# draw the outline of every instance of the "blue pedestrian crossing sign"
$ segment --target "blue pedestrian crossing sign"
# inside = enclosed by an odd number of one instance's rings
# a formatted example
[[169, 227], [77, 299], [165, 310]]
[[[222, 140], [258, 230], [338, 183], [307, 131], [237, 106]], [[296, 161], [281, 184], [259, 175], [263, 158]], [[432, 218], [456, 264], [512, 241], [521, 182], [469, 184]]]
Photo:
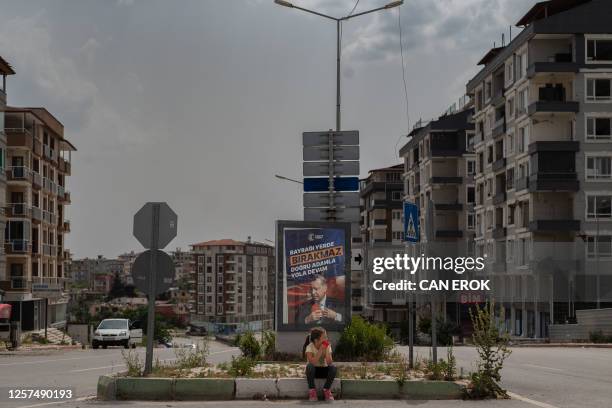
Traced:
[[408, 242], [415, 243], [419, 242], [420, 234], [419, 213], [419, 209], [417, 205], [413, 203], [408, 202], [404, 202], [404, 240]]

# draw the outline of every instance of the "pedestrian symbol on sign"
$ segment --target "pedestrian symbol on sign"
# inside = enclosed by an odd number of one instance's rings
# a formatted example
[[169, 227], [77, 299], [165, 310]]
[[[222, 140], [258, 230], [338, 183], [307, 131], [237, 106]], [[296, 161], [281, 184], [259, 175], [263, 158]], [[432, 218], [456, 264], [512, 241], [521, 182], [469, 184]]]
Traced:
[[419, 210], [417, 205], [409, 202], [404, 202], [404, 237], [405, 241], [414, 243], [419, 242], [420, 235], [419, 230]]

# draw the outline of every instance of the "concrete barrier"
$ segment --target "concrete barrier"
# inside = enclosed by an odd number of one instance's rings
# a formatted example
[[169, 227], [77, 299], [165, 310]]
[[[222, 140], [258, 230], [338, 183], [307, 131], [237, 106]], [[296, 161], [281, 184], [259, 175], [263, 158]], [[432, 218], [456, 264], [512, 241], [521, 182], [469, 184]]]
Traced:
[[342, 399], [400, 399], [433, 400], [460, 399], [463, 394], [463, 386], [454, 382], [440, 381], [407, 381], [401, 386], [397, 381], [391, 380], [342, 380]]
[[116, 400], [116, 387], [115, 378], [107, 375], [103, 375], [99, 377], [97, 388], [97, 398], [100, 400], [109, 401]]
[[116, 399], [133, 400], [173, 400], [173, 387], [174, 379], [168, 378], [136, 378], [118, 377], [116, 380]]
[[277, 379], [262, 379], [240, 378], [235, 378], [235, 399], [264, 399], [264, 397], [271, 398], [278, 398]]
[[[305, 378], [277, 378], [278, 398], [281, 399], [303, 399], [308, 397], [308, 386]], [[341, 393], [341, 380], [336, 378], [331, 388], [333, 394], [339, 396]], [[323, 379], [316, 379], [315, 384], [318, 390], [319, 398], [323, 398], [322, 390], [325, 380]]]
[[229, 400], [234, 399], [235, 389], [235, 383], [233, 379], [196, 378], [191, 379], [175, 379], [173, 393], [174, 399], [179, 400]]

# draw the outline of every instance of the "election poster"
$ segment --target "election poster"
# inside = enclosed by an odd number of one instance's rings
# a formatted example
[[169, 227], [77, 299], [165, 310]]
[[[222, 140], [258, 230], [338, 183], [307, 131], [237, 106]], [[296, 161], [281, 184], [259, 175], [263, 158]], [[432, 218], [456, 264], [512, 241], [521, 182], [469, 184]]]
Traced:
[[350, 224], [341, 223], [290, 222], [282, 225], [277, 232], [281, 245], [277, 245], [279, 252], [279, 279], [277, 304], [280, 310], [277, 316], [278, 329], [291, 329], [302, 330], [315, 326], [322, 326], [332, 330], [343, 327], [350, 317], [350, 295], [348, 297], [350, 281]]

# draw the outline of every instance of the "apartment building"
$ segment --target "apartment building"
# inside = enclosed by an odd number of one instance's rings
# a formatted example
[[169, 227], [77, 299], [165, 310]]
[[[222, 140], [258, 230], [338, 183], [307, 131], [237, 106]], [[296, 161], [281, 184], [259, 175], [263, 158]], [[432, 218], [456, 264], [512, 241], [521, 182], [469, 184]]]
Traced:
[[495, 294], [504, 310], [507, 329], [517, 337], [548, 337], [548, 324], [572, 321], [576, 309], [612, 306], [612, 281], [610, 277], [612, 250], [612, 31], [612, 3], [606, 0], [551, 1], [539, 2], [516, 23], [522, 30], [508, 45], [490, 50], [481, 60], [482, 69], [467, 85], [467, 92], [473, 99], [475, 132], [474, 147], [476, 156], [475, 173], [475, 233], [476, 255], [487, 254], [491, 273], [494, 277]]
[[[427, 252], [438, 252], [444, 256], [468, 256], [474, 254], [475, 204], [475, 189], [474, 178], [476, 170], [475, 165], [473, 110], [469, 103], [457, 111], [450, 111], [434, 120], [417, 122], [408, 136], [409, 140], [398, 152], [404, 161], [402, 181], [403, 199], [419, 206], [420, 240], [424, 244], [415, 255]], [[461, 326], [465, 326], [469, 321], [468, 304], [462, 304], [454, 298], [440, 303], [438, 312]], [[426, 295], [414, 299], [418, 308], [430, 301]]]
[[[7, 78], [15, 74], [15, 72], [9, 63], [0, 56], [0, 170], [0, 207], [3, 209], [0, 212], [0, 227], [3, 232], [5, 230], [6, 220], [4, 206], [6, 195], [6, 176], [5, 167], [7, 143], [6, 133], [4, 131], [4, 111], [6, 110], [7, 98]], [[9, 280], [7, 275], [4, 245], [0, 249], [0, 281], [6, 282]]]
[[[369, 170], [368, 177], [360, 181], [361, 215], [360, 226], [362, 246], [362, 252], [364, 260], [362, 264], [363, 271], [360, 275], [360, 281], [353, 283], [353, 305], [358, 300], [363, 306], [362, 315], [367, 318], [388, 323], [393, 330], [404, 318], [404, 306], [392, 304], [391, 299], [379, 299], [371, 290], [371, 273], [368, 260], [378, 248], [390, 246], [403, 247], [403, 220], [402, 211], [403, 203], [402, 164], [383, 168]], [[357, 294], [361, 299], [355, 299]]]
[[196, 308], [192, 311], [191, 325], [206, 327], [209, 333], [229, 333], [250, 329], [273, 328], [275, 289], [275, 268], [274, 247], [253, 241], [249, 238], [246, 242], [229, 239], [213, 240], [191, 245], [195, 264], [195, 284], [192, 290], [196, 301]]
[[35, 330], [44, 326], [44, 315], [48, 324], [61, 323], [65, 318], [67, 299], [64, 292], [66, 280], [65, 269], [66, 252], [64, 245], [64, 236], [70, 232], [70, 222], [65, 217], [65, 206], [71, 203], [70, 193], [66, 189], [67, 178], [71, 175], [71, 153], [77, 149], [64, 137], [64, 126], [44, 108], [24, 108], [6, 107], [4, 114], [4, 129], [7, 141], [6, 154], [6, 175], [7, 179], [5, 213], [6, 218], [5, 237], [6, 264], [7, 272], [3, 284], [7, 289], [7, 300], [14, 305], [23, 330]]

